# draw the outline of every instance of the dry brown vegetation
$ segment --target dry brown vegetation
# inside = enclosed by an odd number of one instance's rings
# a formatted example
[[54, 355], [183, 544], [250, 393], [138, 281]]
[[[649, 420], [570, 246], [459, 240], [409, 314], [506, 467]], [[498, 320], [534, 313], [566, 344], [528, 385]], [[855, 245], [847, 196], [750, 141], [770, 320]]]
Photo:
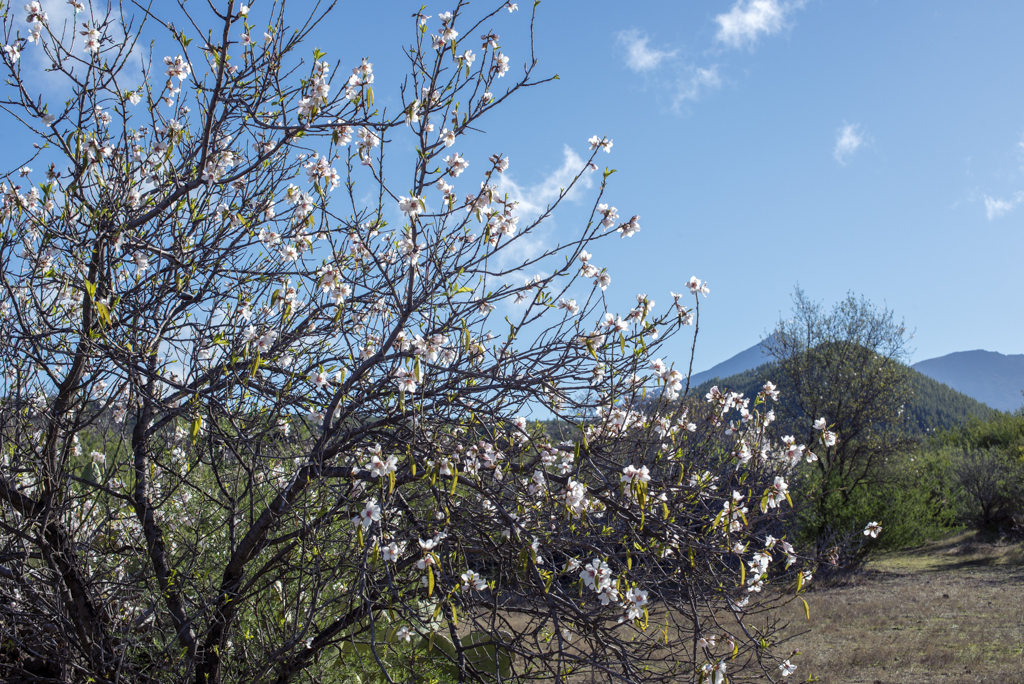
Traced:
[[1002, 684], [1024, 683], [1024, 544], [986, 541], [972, 534], [965, 534], [919, 548], [890, 554], [869, 563], [866, 570], [842, 586], [819, 588], [806, 594], [811, 610], [809, 623], [799, 603], [791, 604], [792, 621], [787, 631], [794, 648], [802, 652], [792, 660], [798, 667], [793, 680], [851, 684], [893, 684], [998, 682]]

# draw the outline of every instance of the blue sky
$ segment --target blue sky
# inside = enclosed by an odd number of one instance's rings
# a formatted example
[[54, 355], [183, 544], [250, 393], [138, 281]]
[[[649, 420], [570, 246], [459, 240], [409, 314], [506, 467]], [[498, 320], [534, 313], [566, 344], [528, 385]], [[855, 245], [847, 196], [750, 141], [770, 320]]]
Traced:
[[[915, 332], [913, 361], [978, 348], [1010, 353], [1024, 353], [1021, 259], [1024, 247], [1024, 43], [1019, 39], [1024, 3], [898, 2], [737, 2], [669, 3], [545, 2], [538, 8], [537, 43], [541, 71], [559, 74], [560, 80], [519, 97], [488, 134], [511, 159], [510, 177], [523, 187], [538, 187], [562, 165], [564, 145], [584, 156], [590, 134], [607, 135], [616, 144], [604, 162], [618, 170], [608, 196], [623, 215], [641, 214], [642, 232], [621, 244], [604, 243], [594, 257], [614, 275], [610, 295], [625, 311], [640, 291], [664, 304], [691, 274], [710, 281], [711, 295], [704, 304], [694, 370], [704, 369], [754, 344], [788, 310], [795, 283], [828, 306], [852, 291], [895, 310]], [[517, 64], [518, 33], [530, 17], [525, 10], [502, 21], [503, 46]], [[556, 217], [560, 229], [572, 222], [571, 215]], [[678, 360], [684, 353], [682, 340], [670, 354]], [[396, 9], [381, 20], [404, 20]]]
[[[576, 2], [545, 0], [538, 9], [536, 43], [540, 75], [559, 74], [559, 81], [520, 94], [490, 121], [484, 135], [466, 143], [472, 171], [480, 171], [487, 156], [500, 151], [512, 159], [505, 188], [534, 200], [557, 187], [566, 163], [588, 155], [587, 138], [594, 134], [613, 138], [614, 148], [597, 161], [617, 169], [607, 198], [625, 218], [639, 213], [642, 232], [628, 240], [603, 242], [593, 260], [611, 271], [611, 307], [625, 314], [642, 291], [664, 307], [692, 274], [709, 282], [712, 294], [703, 304], [694, 370], [703, 370], [754, 344], [788, 309], [795, 284], [828, 306], [852, 291], [895, 310], [915, 332], [913, 361], [974, 348], [1024, 354], [1021, 258], [1024, 254], [1024, 53], [1024, 3], [903, 0], [897, 3], [814, 0], [730, 0], [699, 2]], [[389, 0], [359, 7], [340, 4], [312, 40], [344, 74], [365, 55], [375, 63], [377, 103], [394, 110], [406, 62], [400, 48], [412, 40], [417, 2]], [[519, 12], [495, 17], [495, 28], [516, 72], [528, 56], [529, 2]], [[546, 238], [553, 240], [586, 219], [595, 197], [596, 182], [557, 215]], [[679, 337], [666, 355], [678, 363], [688, 355], [689, 342]], [[9, 161], [27, 143], [3, 135]], [[427, 5], [432, 29], [448, 5]], [[257, 22], [270, 3], [254, 0], [251, 18]], [[43, 2], [53, 21], [64, 2]], [[296, 20], [309, 2], [291, 2]], [[466, 46], [478, 50], [480, 41], [472, 34]]]
[[579, 125], [613, 137], [617, 203], [642, 216], [640, 242], [614, 266], [621, 276], [652, 281], [646, 288], [659, 296], [693, 273], [711, 282], [712, 293], [705, 307], [695, 369], [706, 368], [753, 344], [789, 307], [789, 295], [797, 281], [812, 298], [831, 304], [852, 290], [896, 310], [915, 331], [915, 361], [976, 347], [1008, 353], [1024, 353], [1022, 286], [1024, 168], [1024, 44], [1019, 39], [1024, 5], [1017, 3], [908, 2], [762, 2], [633, 3], [629, 13], [596, 7], [582, 15], [565, 2], [540, 6], [548, 27], [573, 26], [572, 34], [542, 35], [563, 81], [548, 91], [552, 113], [565, 112], [577, 122], [555, 123], [547, 133], [551, 145]]
[[[704, 304], [694, 369], [703, 370], [752, 345], [788, 311], [794, 285], [829, 306], [851, 291], [894, 309], [914, 332], [912, 361], [973, 349], [1024, 354], [1024, 307], [1021, 303], [1024, 227], [1024, 43], [1020, 40], [1024, 3], [927, 1], [877, 2], [751, 0], [710, 2], [545, 2], [538, 8], [536, 45], [541, 71], [561, 78], [512, 101], [487, 132], [486, 149], [510, 155], [509, 177], [529, 195], [547, 186], [565, 161], [565, 147], [585, 157], [590, 134], [613, 138], [613, 151], [597, 161], [617, 169], [608, 197], [622, 215], [640, 214], [642, 231], [632, 239], [599, 247], [594, 260], [612, 272], [611, 301], [625, 312], [643, 291], [665, 306], [692, 274], [710, 282], [711, 294]], [[365, 16], [369, 24], [398, 26], [391, 41], [365, 41], [378, 66], [378, 84], [391, 83], [392, 49], [408, 36], [407, 19], [420, 5], [394, 2]], [[521, 12], [495, 21], [513, 65], [524, 62], [528, 3]], [[554, 220], [559, 231], [571, 229], [593, 202], [593, 188]], [[668, 354], [680, 362], [690, 349], [680, 337]], [[424, 12], [435, 15], [449, 7], [429, 5]]]

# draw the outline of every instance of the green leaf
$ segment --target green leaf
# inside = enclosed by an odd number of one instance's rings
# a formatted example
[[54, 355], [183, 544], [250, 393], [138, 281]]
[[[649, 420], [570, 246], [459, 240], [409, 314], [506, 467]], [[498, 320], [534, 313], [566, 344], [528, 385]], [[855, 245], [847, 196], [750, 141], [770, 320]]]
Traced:
[[95, 462], [90, 461], [82, 470], [80, 475], [81, 479], [85, 480], [91, 483], [96, 484], [100, 482], [102, 478], [102, 474]]
[[98, 313], [99, 313], [100, 317], [107, 326], [111, 326], [112, 320], [109, 311], [106, 305], [98, 301], [94, 301], [94, 304]]

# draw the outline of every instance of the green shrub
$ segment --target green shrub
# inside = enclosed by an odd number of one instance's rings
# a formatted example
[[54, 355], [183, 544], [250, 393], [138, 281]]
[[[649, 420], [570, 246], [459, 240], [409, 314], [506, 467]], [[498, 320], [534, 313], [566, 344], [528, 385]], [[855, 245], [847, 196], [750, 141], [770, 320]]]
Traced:
[[[945, 535], [957, 526], [958, 508], [953, 484], [949, 476], [951, 466], [949, 450], [918, 450], [907, 454], [891, 457], [884, 464], [875, 480], [856, 487], [849, 491], [822, 481], [818, 471], [807, 471], [798, 490], [806, 493], [797, 510], [798, 528], [802, 531], [801, 542], [820, 549], [845, 543], [848, 557], [861, 559], [872, 551], [897, 549], [920, 544], [927, 540]], [[882, 524], [883, 532], [875, 539], [865, 537], [862, 532], [868, 520]], [[819, 531], [825, 531], [825, 535], [816, 539], [812, 538]]]

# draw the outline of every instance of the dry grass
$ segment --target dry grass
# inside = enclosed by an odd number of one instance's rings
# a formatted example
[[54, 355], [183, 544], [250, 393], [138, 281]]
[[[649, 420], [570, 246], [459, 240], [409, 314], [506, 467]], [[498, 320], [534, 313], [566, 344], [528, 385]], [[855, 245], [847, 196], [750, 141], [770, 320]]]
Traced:
[[787, 633], [801, 653], [792, 660], [799, 666], [794, 680], [849, 684], [986, 683], [1024, 684], [1024, 544], [985, 543], [969, 533], [917, 549], [888, 555], [870, 563], [866, 571], [844, 586], [821, 588], [806, 594], [812, 610], [810, 623], [804, 617], [802, 604], [791, 604], [792, 622]]

